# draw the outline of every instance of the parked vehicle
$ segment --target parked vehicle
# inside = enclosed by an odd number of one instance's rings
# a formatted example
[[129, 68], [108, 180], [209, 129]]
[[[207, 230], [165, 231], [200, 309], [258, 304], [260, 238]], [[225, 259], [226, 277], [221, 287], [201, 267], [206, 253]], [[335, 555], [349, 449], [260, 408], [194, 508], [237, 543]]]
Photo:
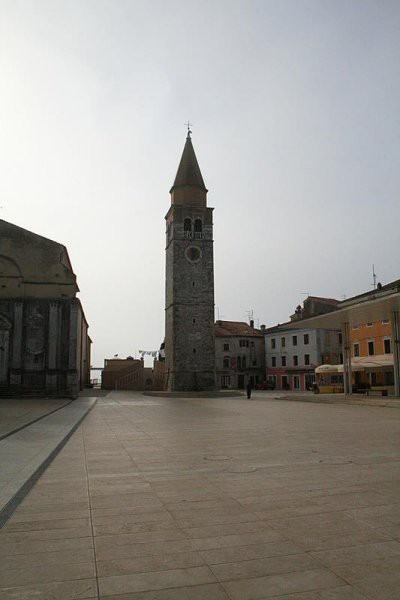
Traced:
[[262, 383], [258, 385], [257, 389], [262, 390], [274, 390], [275, 388], [275, 382], [272, 380], [267, 380]]

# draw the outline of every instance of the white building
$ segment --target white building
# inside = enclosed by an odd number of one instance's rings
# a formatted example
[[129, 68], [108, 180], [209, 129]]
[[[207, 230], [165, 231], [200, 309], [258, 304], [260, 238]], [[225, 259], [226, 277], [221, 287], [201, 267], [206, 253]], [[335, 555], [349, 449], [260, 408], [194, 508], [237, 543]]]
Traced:
[[294, 330], [287, 327], [288, 323], [265, 329], [265, 347], [266, 379], [274, 381], [276, 390], [306, 390], [311, 388], [315, 377], [315, 368], [322, 364], [336, 364], [342, 360], [341, 351], [342, 340], [340, 332], [336, 330], [316, 329], [307, 328]]

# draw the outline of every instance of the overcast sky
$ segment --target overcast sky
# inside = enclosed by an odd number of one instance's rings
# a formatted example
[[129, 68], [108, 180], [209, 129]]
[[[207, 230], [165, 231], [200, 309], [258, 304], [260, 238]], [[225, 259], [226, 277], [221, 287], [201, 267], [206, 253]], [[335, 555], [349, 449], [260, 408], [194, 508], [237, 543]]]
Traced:
[[373, 264], [382, 284], [400, 277], [400, 143], [400, 4], [398, 0], [198, 0], [141, 1], [131, 0], [0, 0], [0, 218], [67, 245], [93, 340], [93, 364], [101, 365], [104, 358], [158, 348], [164, 336], [165, 215], [170, 204], [169, 193], [185, 143], [185, 120], [193, 122], [193, 143], [208, 192], [208, 206], [214, 206], [215, 302], [222, 320], [245, 320], [252, 309], [257, 323], [269, 326], [286, 320], [307, 294], [341, 299], [371, 289]]

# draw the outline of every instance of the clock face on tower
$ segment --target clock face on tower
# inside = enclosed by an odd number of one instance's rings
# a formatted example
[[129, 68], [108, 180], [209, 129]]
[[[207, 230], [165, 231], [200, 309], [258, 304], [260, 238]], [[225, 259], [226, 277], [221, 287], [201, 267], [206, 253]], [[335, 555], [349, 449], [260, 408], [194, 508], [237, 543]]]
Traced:
[[192, 263], [199, 261], [201, 257], [201, 251], [199, 247], [195, 246], [189, 246], [185, 251], [185, 256], [188, 261]]

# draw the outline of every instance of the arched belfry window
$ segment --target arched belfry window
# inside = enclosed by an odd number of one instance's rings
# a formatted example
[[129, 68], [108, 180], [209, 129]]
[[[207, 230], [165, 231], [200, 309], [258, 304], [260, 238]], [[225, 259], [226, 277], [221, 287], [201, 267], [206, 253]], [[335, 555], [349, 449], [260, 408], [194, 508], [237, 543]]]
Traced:
[[202, 221], [200, 218], [196, 218], [194, 224], [194, 232], [197, 233], [201, 233], [202, 231]]
[[184, 221], [184, 231], [187, 232], [191, 232], [192, 230], [192, 223], [190, 218], [185, 218]]

